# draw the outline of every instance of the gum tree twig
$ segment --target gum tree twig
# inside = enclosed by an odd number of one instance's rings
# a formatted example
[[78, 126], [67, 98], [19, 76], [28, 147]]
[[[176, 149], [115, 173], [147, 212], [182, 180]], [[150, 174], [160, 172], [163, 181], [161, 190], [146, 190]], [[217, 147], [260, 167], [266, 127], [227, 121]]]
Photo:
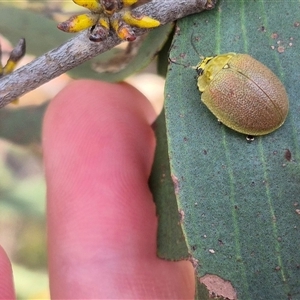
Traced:
[[[55, 49], [51, 50], [38, 58], [8, 75], [4, 76], [0, 81], [0, 108], [1, 108], [22, 95], [36, 88], [88, 60], [118, 45], [121, 41], [113, 32], [106, 40], [98, 43], [91, 42], [88, 37], [88, 31], [86, 30]], [[145, 4], [138, 7], [133, 11], [150, 16], [160, 21], [162, 25], [169, 23], [188, 15], [198, 13], [204, 10], [213, 8], [217, 0], [153, 0]], [[144, 34], [146, 30], [136, 29], [136, 36]]]

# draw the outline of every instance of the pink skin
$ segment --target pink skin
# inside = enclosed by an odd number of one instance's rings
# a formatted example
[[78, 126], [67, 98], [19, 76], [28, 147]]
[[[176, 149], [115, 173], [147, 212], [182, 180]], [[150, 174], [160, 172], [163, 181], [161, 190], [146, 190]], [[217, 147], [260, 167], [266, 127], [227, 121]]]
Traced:
[[0, 245], [0, 299], [15, 299], [15, 295], [14, 291], [13, 282], [12, 270], [10, 262], [3, 248]]
[[[88, 80], [80, 80], [70, 84], [54, 98], [49, 107], [44, 120], [43, 141], [47, 187], [48, 246], [51, 298], [56, 299], [194, 299], [194, 272], [191, 263], [187, 261], [175, 262], [164, 261], [156, 257], [156, 240], [157, 220], [154, 203], [147, 183], [153, 160], [155, 145], [155, 136], [150, 126], [156, 117], [154, 111], [145, 97], [132, 87], [126, 84], [112, 84]], [[4, 252], [0, 247], [0, 299], [14, 299], [11, 266]]]

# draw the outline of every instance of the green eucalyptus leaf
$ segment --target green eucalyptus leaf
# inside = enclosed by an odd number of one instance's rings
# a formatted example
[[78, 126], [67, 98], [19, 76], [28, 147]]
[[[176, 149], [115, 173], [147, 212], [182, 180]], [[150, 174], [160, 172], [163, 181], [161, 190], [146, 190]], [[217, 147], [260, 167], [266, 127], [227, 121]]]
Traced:
[[173, 32], [169, 35], [168, 39], [161, 50], [158, 54], [157, 63], [157, 72], [160, 76], [165, 77], [167, 73], [169, 60], [169, 52], [172, 45], [173, 35], [174, 29]]
[[156, 201], [156, 205], [159, 222], [157, 238], [157, 242], [158, 246], [157, 253], [159, 257], [164, 258], [171, 256], [173, 260], [187, 259], [189, 255], [183, 232], [181, 226], [181, 221], [183, 217], [178, 211], [178, 207], [176, 201], [175, 194], [173, 193], [174, 185], [176, 190], [176, 178], [171, 179], [169, 157], [167, 150], [167, 139], [166, 132], [160, 129], [165, 128], [165, 115], [163, 111], [155, 122], [156, 134], [157, 141], [158, 141], [155, 154], [155, 161], [153, 166], [149, 183], [153, 196]]
[[[250, 299], [300, 299], [300, 164], [300, 104], [299, 100], [300, 58], [300, 29], [299, 24], [300, 8], [299, 1], [249, 1], [221, 0], [216, 9], [186, 18], [177, 23], [177, 31], [180, 35], [175, 36], [170, 56], [175, 63], [171, 63], [167, 77], [165, 110], [171, 173], [172, 177], [177, 179], [176, 197], [179, 211], [185, 216], [181, 223], [188, 250], [194, 261], [198, 261], [197, 272], [199, 279], [206, 274], [217, 275], [220, 279], [228, 281], [236, 292], [239, 300]], [[200, 55], [207, 56], [228, 52], [247, 53], [268, 66], [281, 80], [285, 86], [290, 100], [290, 112], [284, 125], [272, 134], [257, 138], [251, 143], [246, 142], [245, 136], [219, 124], [214, 116], [200, 100], [200, 94], [197, 88], [197, 78], [195, 70], [187, 66], [194, 66], [201, 60], [192, 45], [192, 42]], [[214, 292], [217, 296], [234, 299], [224, 295]]]

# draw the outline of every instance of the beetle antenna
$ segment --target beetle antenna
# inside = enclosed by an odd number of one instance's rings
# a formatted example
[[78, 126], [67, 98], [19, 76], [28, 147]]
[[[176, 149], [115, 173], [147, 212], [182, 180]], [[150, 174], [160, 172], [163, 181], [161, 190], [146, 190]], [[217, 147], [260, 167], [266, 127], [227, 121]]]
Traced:
[[194, 50], [202, 61], [204, 58], [202, 55], [201, 56], [197, 49], [195, 45], [193, 37], [194, 35], [194, 30], [191, 35], [191, 44]]
[[177, 58], [173, 59], [170, 57], [170, 53], [175, 44], [175, 39], [174, 39], [170, 47], [168, 54], [168, 58], [169, 62], [179, 65], [189, 68], [187, 67], [191, 67], [187, 65], [186, 65], [182, 63], [177, 62], [176, 59]]
[[191, 44], [194, 50], [197, 54], [200, 58], [200, 55], [195, 46], [193, 37], [194, 33], [192, 31], [191, 38]]

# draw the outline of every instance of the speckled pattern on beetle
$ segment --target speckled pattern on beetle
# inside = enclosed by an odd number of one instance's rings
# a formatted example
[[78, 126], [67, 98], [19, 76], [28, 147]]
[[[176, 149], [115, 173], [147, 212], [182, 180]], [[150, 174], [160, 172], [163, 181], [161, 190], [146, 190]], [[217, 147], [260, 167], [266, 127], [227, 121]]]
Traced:
[[211, 112], [226, 126], [238, 132], [248, 135], [255, 136], [267, 134], [279, 128], [284, 122], [288, 113], [289, 106], [288, 97], [285, 88], [279, 79], [271, 70], [261, 63], [247, 54], [226, 53], [212, 57], [208, 57], [204, 59], [198, 64], [196, 68], [198, 75], [198, 89], [202, 92], [201, 99]]

